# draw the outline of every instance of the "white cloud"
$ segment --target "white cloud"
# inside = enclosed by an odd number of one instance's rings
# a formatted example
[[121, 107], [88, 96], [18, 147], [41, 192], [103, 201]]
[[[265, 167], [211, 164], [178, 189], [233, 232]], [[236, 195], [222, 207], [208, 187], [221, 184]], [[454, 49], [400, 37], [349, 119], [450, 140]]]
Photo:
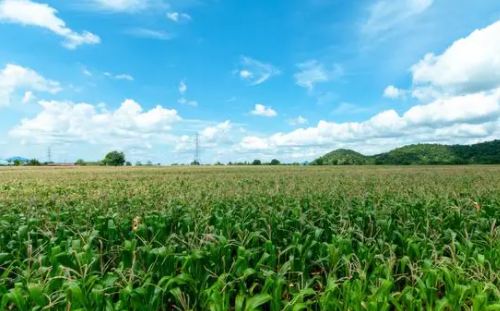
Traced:
[[240, 78], [244, 79], [248, 79], [252, 77], [253, 75], [250, 71], [246, 70], [242, 70], [239, 72]]
[[171, 12], [167, 13], [167, 18], [175, 22], [187, 21], [191, 21], [192, 19], [192, 18], [189, 14], [176, 12]]
[[418, 86], [423, 85], [429, 85], [449, 93], [459, 94], [485, 91], [497, 88], [500, 84], [500, 39], [500, 20], [488, 27], [475, 31], [467, 37], [456, 41], [442, 54], [437, 56], [431, 53], [426, 55], [423, 59], [411, 68], [414, 84]]
[[22, 119], [21, 124], [10, 130], [9, 135], [25, 142], [47, 143], [58, 142], [80, 142], [108, 144], [113, 141], [122, 144], [143, 144], [156, 135], [161, 135], [166, 133], [171, 129], [171, 125], [181, 119], [176, 110], [168, 109], [158, 106], [150, 110], [146, 111], [136, 102], [132, 100], [125, 100], [118, 109], [111, 111], [85, 103], [78, 103], [55, 101], [40, 101], [41, 112], [32, 119]]
[[261, 138], [253, 136], [248, 136], [244, 137], [239, 145], [239, 147], [243, 149], [244, 150], [251, 150], [255, 151], [260, 150], [266, 150], [270, 148], [270, 146], [268, 140], [266, 139]]
[[79, 46], [85, 44], [96, 44], [100, 43], [100, 39], [98, 36], [86, 31], [79, 33], [75, 32], [66, 26], [65, 22], [57, 16], [58, 11], [47, 4], [36, 3], [28, 0], [4, 0], [0, 2], [0, 22], [19, 24], [29, 26], [34, 26], [44, 28], [49, 30], [56, 34], [65, 38], [64, 46], [69, 49], [75, 49]]
[[[209, 126], [205, 128], [199, 132], [199, 145], [203, 148], [214, 148], [221, 149], [224, 145], [228, 145], [232, 143], [230, 133], [233, 128], [233, 124], [228, 120], [213, 126]], [[177, 143], [175, 147], [175, 152], [193, 152], [195, 147], [195, 139], [191, 136], [184, 135], [179, 137]]]
[[191, 106], [196, 107], [198, 106], [198, 102], [194, 100], [189, 100], [183, 97], [178, 100], [179, 105], [180, 104], [187, 105]]
[[34, 96], [32, 91], [26, 91], [22, 99], [22, 103], [24, 104], [28, 103], [33, 100], [36, 99], [36, 96]]
[[251, 114], [259, 116], [269, 117], [273, 117], [277, 116], [277, 112], [270, 107], [265, 106], [261, 104], [256, 104], [253, 111], [251, 111]]
[[256, 150], [264, 150], [277, 152], [286, 148], [303, 148], [320, 147], [334, 149], [343, 146], [350, 146], [358, 149], [371, 148], [376, 151], [386, 150], [390, 146], [421, 142], [455, 142], [458, 138], [462, 142], [466, 139], [484, 139], [500, 132], [500, 89], [493, 92], [487, 92], [439, 99], [429, 104], [414, 106], [402, 115], [393, 110], [384, 111], [363, 122], [353, 122], [339, 123], [320, 121], [316, 127], [303, 128], [287, 133], [277, 133], [268, 137], [246, 136], [238, 145], [237, 150], [241, 152]]
[[185, 92], [186, 94], [187, 88], [187, 84], [186, 86], [185, 80], [182, 80], [179, 85], [179, 91], [182, 96]]
[[281, 73], [279, 69], [275, 68], [272, 64], [267, 64], [245, 56], [242, 56], [240, 60], [240, 69], [235, 71], [243, 81], [245, 81], [251, 85], [258, 85], [263, 83], [273, 76], [277, 76]]
[[229, 120], [225, 120], [227, 121], [217, 124], [216, 126], [210, 127], [205, 128], [200, 134], [201, 134], [201, 138], [206, 142], [214, 142], [218, 140], [223, 136], [227, 134], [232, 128], [232, 124]]
[[488, 93], [478, 93], [466, 95], [447, 98], [441, 98], [427, 105], [418, 105], [413, 107], [404, 114], [404, 118], [411, 124], [423, 125], [427, 125], [431, 126], [435, 124], [440, 125], [458, 123], [482, 123], [497, 120], [500, 115], [500, 108], [499, 104], [500, 94], [500, 90], [492, 94]]
[[384, 91], [384, 97], [392, 99], [400, 99], [405, 97], [406, 95], [406, 91], [398, 88], [392, 85], [389, 85]]
[[341, 65], [336, 64], [331, 68], [326, 68], [326, 66], [316, 60], [312, 60], [297, 65], [300, 71], [294, 74], [294, 77], [298, 86], [304, 87], [312, 91], [315, 84], [328, 82], [329, 81], [340, 78], [343, 74], [343, 69]]
[[0, 107], [10, 105], [12, 97], [15, 94], [16, 90], [23, 90], [45, 92], [53, 94], [58, 93], [61, 89], [60, 83], [52, 80], [47, 79], [40, 75], [35, 70], [12, 64], [7, 64], [5, 68], [0, 71]]
[[134, 77], [128, 74], [120, 74], [114, 75], [108, 72], [104, 72], [103, 74], [111, 79], [117, 80], [134, 81]]
[[365, 113], [370, 111], [371, 109], [367, 107], [361, 107], [357, 105], [351, 103], [345, 102], [341, 102], [335, 110], [333, 110], [333, 113], [338, 114], [350, 114]]
[[102, 10], [116, 12], [124, 12], [131, 13], [139, 11], [144, 9], [148, 7], [150, 0], [89, 0], [92, 6]]
[[392, 30], [403, 23], [415, 17], [429, 9], [435, 0], [377, 0], [369, 9], [369, 19], [363, 24], [362, 29], [363, 33], [373, 35], [379, 34], [379, 33]]
[[82, 70], [83, 74], [87, 75], [88, 76], [92, 76], [93, 75], [88, 69], [84, 68]]
[[299, 117], [287, 120], [287, 122], [288, 124], [293, 126], [300, 125], [308, 123], [308, 120], [305, 118], [301, 116], [299, 116]]
[[126, 32], [130, 35], [141, 38], [152, 39], [166, 41], [173, 39], [174, 37], [173, 35], [164, 31], [160, 30], [156, 30], [145, 28], [134, 28], [129, 30]]

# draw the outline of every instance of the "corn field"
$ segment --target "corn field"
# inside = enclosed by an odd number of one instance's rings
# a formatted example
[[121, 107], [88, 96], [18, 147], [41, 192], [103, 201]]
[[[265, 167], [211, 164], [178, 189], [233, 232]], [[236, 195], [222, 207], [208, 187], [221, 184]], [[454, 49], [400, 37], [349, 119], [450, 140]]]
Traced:
[[500, 310], [500, 167], [492, 166], [449, 167], [280, 167], [60, 168], [0, 168], [0, 310], [185, 310], [240, 311], [263, 310], [353, 310]]

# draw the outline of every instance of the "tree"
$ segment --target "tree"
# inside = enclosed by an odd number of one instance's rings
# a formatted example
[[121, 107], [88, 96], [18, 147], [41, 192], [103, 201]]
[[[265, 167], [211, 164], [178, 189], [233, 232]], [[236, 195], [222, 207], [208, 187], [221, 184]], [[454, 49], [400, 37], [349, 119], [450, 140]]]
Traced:
[[132, 166], [132, 163], [128, 161], [127, 161], [125, 165], [128, 166]]
[[28, 161], [27, 164], [29, 166], [39, 166], [42, 164], [39, 162], [40, 161], [36, 159], [32, 159]]
[[256, 161], [255, 159], [252, 163], [252, 165], [261, 165], [262, 164], [261, 160], [256, 159]]
[[143, 165], [142, 162], [138, 161], [137, 161], [135, 165], [138, 166], [142, 166]]
[[273, 159], [270, 163], [270, 165], [280, 165], [281, 163], [279, 160], [275, 159]]
[[13, 161], [13, 165], [16, 166], [20, 166], [22, 162], [18, 159], [16, 159]]
[[198, 166], [201, 164], [196, 160], [194, 160], [189, 164], [194, 166]]
[[82, 159], [78, 159], [75, 164], [78, 166], [83, 166], [87, 165], [85, 161]]
[[153, 166], [152, 161], [148, 160], [150, 161], [147, 161], [146, 166], [152, 166], [152, 164]]
[[109, 153], [108, 153], [105, 158], [104, 161], [107, 166], [123, 166], [125, 163], [126, 162], [124, 153], [123, 152], [113, 151]]

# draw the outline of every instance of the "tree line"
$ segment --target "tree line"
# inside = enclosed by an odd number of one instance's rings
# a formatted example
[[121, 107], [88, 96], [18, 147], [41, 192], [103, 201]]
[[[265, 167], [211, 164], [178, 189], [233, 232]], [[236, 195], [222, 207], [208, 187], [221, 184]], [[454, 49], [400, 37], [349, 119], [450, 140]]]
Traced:
[[[125, 154], [119, 151], [113, 151], [106, 154], [106, 156], [101, 161], [86, 161], [83, 159], [79, 159], [73, 164], [77, 166], [132, 166], [133, 164], [127, 160]], [[250, 162], [246, 161], [235, 162], [231, 161], [226, 164], [219, 161], [212, 165], [219, 166], [227, 165], [230, 166], [251, 166], [268, 165], [272, 166], [281, 165], [300, 165], [302, 164], [297, 162], [289, 164], [284, 164], [277, 159], [273, 159], [269, 162], [265, 162], [259, 159], [256, 159]], [[20, 166], [22, 165], [27, 166], [34, 166], [53, 165], [53, 162], [41, 162], [35, 158], [27, 161], [22, 161], [17, 159], [12, 161], [8, 161], [9, 165]], [[133, 165], [138, 166], [157, 166], [162, 165], [159, 163], [155, 164], [151, 161], [146, 161], [145, 163], [138, 161]], [[196, 166], [203, 165], [195, 160], [188, 165]], [[185, 164], [172, 163], [171, 166], [183, 165]]]

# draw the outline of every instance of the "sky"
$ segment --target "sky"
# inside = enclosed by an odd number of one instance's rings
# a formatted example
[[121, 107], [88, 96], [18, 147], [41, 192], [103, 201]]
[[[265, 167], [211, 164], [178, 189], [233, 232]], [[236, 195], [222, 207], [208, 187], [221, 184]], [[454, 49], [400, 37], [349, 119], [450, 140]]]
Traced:
[[348, 148], [369, 155], [416, 143], [468, 144], [500, 138], [500, 2], [496, 0], [411, 0], [36, 0], [0, 0], [0, 159], [15, 156], [46, 160], [49, 147], [53, 161], [100, 160], [109, 150], [123, 151], [131, 162], [190, 163], [194, 158], [195, 138], [199, 134], [200, 159], [202, 163], [280, 159], [284, 162], [310, 161], [330, 150]]

